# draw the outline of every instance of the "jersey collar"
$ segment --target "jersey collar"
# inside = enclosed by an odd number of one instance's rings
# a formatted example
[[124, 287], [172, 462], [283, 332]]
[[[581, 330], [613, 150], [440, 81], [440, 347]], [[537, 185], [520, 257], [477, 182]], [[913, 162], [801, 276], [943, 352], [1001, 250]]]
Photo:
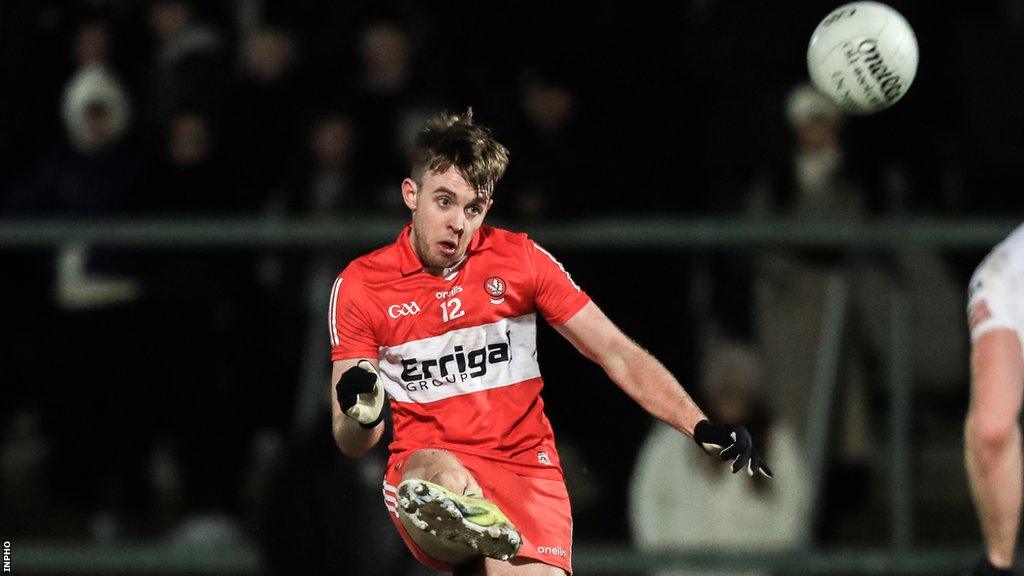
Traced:
[[[408, 275], [423, 269], [422, 264], [412, 247], [409, 238], [412, 227], [411, 223], [403, 228], [396, 239], [396, 243], [399, 254], [400, 269], [403, 275]], [[481, 226], [476, 233], [471, 243], [466, 257], [460, 265], [464, 265], [470, 255], [491, 248], [491, 242], [492, 228], [488, 226]]]

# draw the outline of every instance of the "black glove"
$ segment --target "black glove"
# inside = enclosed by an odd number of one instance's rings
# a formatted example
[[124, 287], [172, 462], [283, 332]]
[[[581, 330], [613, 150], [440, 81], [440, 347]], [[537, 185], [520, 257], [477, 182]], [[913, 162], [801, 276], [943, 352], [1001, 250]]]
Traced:
[[335, 386], [338, 401], [343, 413], [355, 420], [364, 428], [371, 429], [377, 426], [383, 420], [383, 406], [386, 395], [382, 385], [379, 380], [379, 374], [370, 362], [362, 359], [357, 365], [350, 368], [343, 373]]
[[734, 474], [745, 467], [749, 476], [754, 476], [755, 470], [767, 478], [772, 478], [773, 474], [754, 448], [750, 434], [743, 426], [724, 424], [714, 424], [707, 420], [702, 420], [696, 426], [694, 432], [694, 439], [701, 448], [710, 455], [718, 457], [722, 460], [732, 460], [731, 469]]

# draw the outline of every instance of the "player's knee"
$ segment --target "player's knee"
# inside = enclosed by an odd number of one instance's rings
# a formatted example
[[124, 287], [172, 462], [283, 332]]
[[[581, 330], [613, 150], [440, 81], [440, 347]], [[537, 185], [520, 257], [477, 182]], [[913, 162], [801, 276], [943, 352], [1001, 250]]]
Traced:
[[449, 470], [444, 470], [436, 473], [433, 477], [428, 480], [444, 487], [458, 494], [464, 493], [467, 486], [467, 480], [464, 475], [455, 473]]
[[973, 412], [969, 414], [966, 424], [966, 431], [969, 445], [983, 457], [998, 455], [1010, 445], [1017, 432], [1017, 423], [1016, 419], [990, 417]]
[[444, 470], [450, 466], [448, 453], [444, 451], [432, 449], [422, 449], [414, 452], [406, 461], [403, 479], [416, 478], [432, 481], [439, 470]]

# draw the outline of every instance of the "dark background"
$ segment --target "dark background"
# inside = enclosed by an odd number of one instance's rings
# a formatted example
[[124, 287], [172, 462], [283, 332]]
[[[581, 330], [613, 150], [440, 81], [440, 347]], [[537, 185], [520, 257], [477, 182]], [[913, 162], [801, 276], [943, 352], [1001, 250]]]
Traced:
[[[496, 192], [492, 218], [515, 229], [611, 216], [739, 217], [746, 214], [758, 182], [785, 182], [795, 138], [785, 115], [787, 94], [806, 79], [805, 50], [812, 29], [838, 3], [699, 0], [680, 2], [517, 2], [494, 6], [473, 2], [174, 2], [5, 0], [0, 6], [0, 217], [9, 220], [228, 216], [330, 218], [366, 214], [405, 219], [398, 186], [407, 173], [405, 143], [429, 114], [468, 108], [512, 150], [510, 169]], [[329, 294], [314, 288], [365, 250], [88, 250], [76, 269], [71, 249], [0, 252], [3, 362], [0, 438], [5, 474], [0, 533], [17, 537], [104, 541], [171, 538], [303, 543], [266, 548], [274, 568], [303, 557], [317, 574], [355, 550], [367, 550], [372, 532], [357, 532], [362, 515], [383, 519], [373, 465], [344, 460], [332, 445], [325, 411], [298, 422], [296, 403], [312, 362], [328, 363], [328, 344], [318, 311]], [[923, 217], [1019, 217], [1024, 206], [1019, 179], [1024, 150], [1021, 66], [1024, 47], [1024, 2], [892, 2], [915, 27], [922, 58], [908, 96], [887, 112], [843, 121], [841, 138], [848, 175], [861, 187], [861, 220]], [[574, 277], [622, 328], [661, 359], [697, 397], [707, 325], [739, 341], [755, 340], [751, 258], [729, 252], [631, 251], [559, 251]], [[629, 539], [624, 496], [636, 449], [651, 421], [599, 372], [546, 327], [539, 335], [547, 408], [561, 444], [574, 446], [568, 481], [590, 495], [576, 505], [578, 541]], [[869, 514], [885, 490], [863, 465], [830, 461], [833, 478], [814, 537], [824, 544], [870, 542], [884, 537], [881, 515]], [[110, 121], [110, 101], [66, 119], [62, 111], [70, 87], [90, 69], [119, 84], [129, 114], [123, 128], [90, 148], [69, 138], [73, 125]], [[925, 389], [923, 402], [955, 441], [966, 397], [966, 368], [962, 388]], [[75, 293], [73, 268], [91, 277], [132, 283], [128, 296], [106, 284], [107, 297]], [[981, 252], [939, 254], [950, 276], [963, 287]], [[789, 217], [793, 201], [784, 183], [770, 189], [768, 214]], [[976, 539], [971, 511], [961, 499], [957, 520], [959, 542]], [[885, 392], [877, 385], [867, 393], [870, 406], [885, 407]], [[308, 332], [322, 340], [322, 355], [316, 359]], [[828, 252], [812, 255], [815, 263], [838, 258]]]

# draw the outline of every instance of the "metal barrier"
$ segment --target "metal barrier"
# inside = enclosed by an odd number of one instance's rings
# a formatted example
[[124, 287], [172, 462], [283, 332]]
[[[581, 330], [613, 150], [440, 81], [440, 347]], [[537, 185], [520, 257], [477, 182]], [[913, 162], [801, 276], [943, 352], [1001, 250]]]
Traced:
[[815, 479], [812, 485], [813, 492], [808, 496], [814, 510], [817, 506], [822, 490], [822, 480], [826, 465], [826, 457], [834, 394], [837, 383], [842, 341], [848, 306], [849, 287], [845, 278], [834, 274], [828, 281], [825, 296], [825, 311], [820, 329], [820, 340], [816, 363], [816, 372], [809, 402], [806, 436], [804, 444], [806, 451], [806, 474]]
[[[541, 223], [520, 227], [552, 248], [565, 249], [612, 249], [621, 250], [776, 247], [810, 247], [864, 249], [896, 249], [913, 245], [938, 248], [975, 249], [990, 247], [1009, 233], [1020, 221], [904, 219], [870, 221], [798, 222], [789, 220], [624, 218], [611, 218], [557, 224]], [[289, 220], [258, 218], [166, 220], [93, 220], [87, 221], [40, 219], [0, 220], [0, 249], [56, 247], [71, 242], [93, 245], [145, 248], [273, 247], [348, 248], [368, 248], [392, 241], [407, 220], [369, 216], [354, 216], [335, 220]]]
[[905, 554], [911, 548], [912, 532], [911, 467], [911, 400], [910, 355], [909, 348], [912, 344], [912, 335], [910, 323], [910, 307], [907, 296], [901, 290], [895, 290], [891, 296], [890, 315], [890, 328], [893, 345], [890, 351], [889, 365], [890, 395], [890, 452], [892, 460], [889, 467], [890, 475], [890, 495], [891, 548], [894, 553]]
[[[978, 556], [978, 549], [931, 550], [897, 553], [885, 550], [853, 550], [843, 549], [793, 552], [758, 552], [712, 553], [663, 551], [641, 552], [618, 543], [581, 543], [574, 547], [574, 567], [577, 574], [599, 576], [645, 575], [655, 570], [672, 568], [741, 570], [754, 569], [794, 575], [814, 574], [819, 575], [911, 576], [947, 573], [971, 564]], [[257, 550], [249, 548], [218, 549], [173, 547], [142, 544], [92, 545], [48, 543], [16, 543], [13, 558], [14, 573], [72, 576], [98, 573], [129, 576], [212, 575], [254, 575], [264, 573], [266, 566]]]

